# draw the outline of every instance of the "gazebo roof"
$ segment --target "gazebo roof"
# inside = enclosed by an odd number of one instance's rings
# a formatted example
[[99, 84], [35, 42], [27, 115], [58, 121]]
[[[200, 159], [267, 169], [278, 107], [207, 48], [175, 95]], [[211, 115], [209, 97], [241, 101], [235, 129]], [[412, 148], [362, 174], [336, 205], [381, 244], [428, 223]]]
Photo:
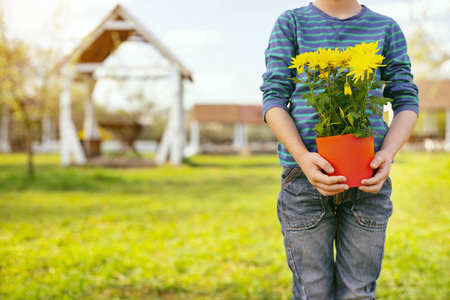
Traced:
[[417, 83], [419, 90], [419, 101], [420, 109], [425, 110], [443, 110], [450, 109], [450, 80], [422, 80]]
[[190, 71], [179, 62], [161, 43], [156, 40], [154, 36], [120, 5], [117, 5], [111, 12], [91, 33], [87, 35], [77, 48], [61, 62], [61, 66], [71, 63], [77, 64], [76, 69], [79, 73], [85, 73], [92, 74], [96, 67], [100, 64], [123, 42], [132, 37], [138, 37], [144, 41], [151, 44], [165, 57], [171, 62], [179, 67], [182, 77], [191, 81], [193, 80]]

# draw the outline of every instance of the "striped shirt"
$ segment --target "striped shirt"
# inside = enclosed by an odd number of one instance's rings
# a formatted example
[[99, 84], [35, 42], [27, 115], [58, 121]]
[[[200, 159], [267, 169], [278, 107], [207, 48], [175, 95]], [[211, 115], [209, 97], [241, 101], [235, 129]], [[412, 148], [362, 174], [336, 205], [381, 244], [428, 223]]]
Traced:
[[[264, 82], [261, 87], [263, 94], [263, 114], [273, 107], [280, 107], [284, 109], [292, 116], [303, 142], [309, 151], [317, 152], [315, 140], [316, 136], [314, 128], [318, 121], [318, 116], [312, 107], [307, 106], [306, 101], [302, 99], [302, 95], [308, 92], [308, 87], [300, 83], [296, 84], [286, 78], [297, 76], [295, 69], [289, 69], [291, 58], [301, 53], [315, 51], [320, 47], [326, 49], [341, 49], [361, 43], [377, 42], [380, 50], [377, 54], [381, 54], [385, 56], [384, 64], [388, 66], [377, 69], [376, 80], [391, 81], [383, 90], [379, 89], [370, 93], [379, 96], [383, 95], [393, 99], [392, 106], [395, 115], [404, 110], [411, 110], [419, 114], [417, 86], [412, 82], [413, 77], [410, 70], [410, 60], [407, 54], [407, 46], [405, 38], [399, 26], [393, 19], [374, 12], [364, 6], [359, 14], [343, 20], [328, 15], [311, 4], [307, 6], [284, 12], [278, 19], [271, 34], [268, 47], [265, 52], [266, 66], [267, 70], [263, 75]], [[375, 132], [375, 151], [379, 150], [389, 127], [380, 116], [372, 115], [370, 120]], [[290, 167], [299, 166], [283, 145], [278, 143], [278, 154], [281, 166]]]

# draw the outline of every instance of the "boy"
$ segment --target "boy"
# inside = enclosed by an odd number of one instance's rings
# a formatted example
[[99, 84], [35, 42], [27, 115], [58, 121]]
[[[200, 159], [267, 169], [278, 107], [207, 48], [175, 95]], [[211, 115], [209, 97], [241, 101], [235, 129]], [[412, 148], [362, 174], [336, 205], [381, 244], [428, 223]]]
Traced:
[[[375, 299], [376, 280], [380, 272], [384, 249], [386, 226], [392, 211], [392, 203], [390, 199], [392, 184], [388, 175], [394, 157], [411, 133], [417, 121], [418, 113], [418, 91], [412, 80], [404, 35], [395, 21], [372, 11], [355, 0], [316, 0], [307, 6], [285, 12], [278, 19], [272, 32], [266, 54], [267, 71], [263, 76], [263, 107], [264, 117], [279, 141], [278, 151], [280, 163], [283, 167], [281, 192], [278, 197], [278, 215], [282, 230], [288, 263], [293, 275], [293, 299]], [[345, 177], [325, 175], [333, 172], [332, 165], [317, 153], [314, 129], [318, 117], [313, 108], [307, 106], [302, 97], [308, 88], [300, 84], [294, 85], [288, 78], [296, 76], [294, 69], [289, 69], [291, 58], [301, 53], [315, 51], [319, 48], [343, 48], [364, 42], [377, 42], [386, 66], [378, 70], [376, 80], [390, 81], [383, 90], [384, 96], [393, 99], [394, 118], [389, 129], [380, 116], [371, 116], [371, 122], [377, 133], [375, 137], [375, 156], [370, 165], [375, 171], [373, 177], [362, 181], [360, 188], [349, 188], [345, 183]], [[336, 248], [336, 260], [333, 251], [333, 242]], [[381, 90], [373, 93], [381, 95]]]

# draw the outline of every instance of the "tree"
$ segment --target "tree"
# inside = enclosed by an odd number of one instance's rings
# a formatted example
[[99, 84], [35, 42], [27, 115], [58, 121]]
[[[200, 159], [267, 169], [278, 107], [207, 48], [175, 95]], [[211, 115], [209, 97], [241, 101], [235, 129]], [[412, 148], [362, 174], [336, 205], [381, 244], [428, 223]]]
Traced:
[[6, 38], [3, 20], [0, 19], [0, 102], [4, 105], [9, 106], [14, 112], [16, 117], [21, 120], [26, 132], [26, 147], [28, 155], [28, 163], [27, 168], [29, 176], [34, 176], [34, 171], [32, 141], [33, 130], [36, 128], [36, 121], [31, 109], [35, 104], [29, 92], [31, 88], [28, 76], [30, 69], [30, 63], [27, 46], [23, 43], [19, 41], [10, 41]]
[[0, 15], [0, 106], [6, 106], [13, 112], [16, 120], [20, 122], [25, 132], [25, 144], [28, 157], [27, 172], [29, 176], [34, 176], [33, 149], [32, 144], [34, 140], [41, 138], [42, 128], [42, 120], [49, 118], [58, 119], [59, 77], [56, 70], [59, 55], [56, 51], [40, 49], [36, 47], [32, 48], [22, 41], [16, 40], [11, 40], [6, 37], [6, 31], [4, 23]]

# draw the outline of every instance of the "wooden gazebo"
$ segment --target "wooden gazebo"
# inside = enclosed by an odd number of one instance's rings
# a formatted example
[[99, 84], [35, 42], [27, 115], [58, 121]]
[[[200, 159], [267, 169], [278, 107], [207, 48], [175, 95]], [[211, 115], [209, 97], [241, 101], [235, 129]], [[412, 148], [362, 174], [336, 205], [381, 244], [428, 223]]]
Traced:
[[71, 155], [73, 155], [75, 164], [81, 165], [87, 163], [87, 157], [99, 154], [100, 146], [100, 136], [94, 110], [92, 98], [87, 99], [85, 112], [83, 148], [79, 141], [71, 115], [71, 85], [74, 80], [85, 82], [90, 88], [90, 96], [95, 85], [94, 72], [117, 48], [121, 43], [130, 39], [136, 39], [150, 44], [166, 59], [170, 62], [171, 68], [169, 74], [179, 74], [174, 76], [178, 82], [173, 85], [178, 88], [174, 93], [172, 101], [170, 117], [157, 153], [156, 162], [160, 164], [165, 162], [170, 158], [171, 163], [176, 164], [181, 163], [185, 138], [185, 129], [183, 125], [183, 80], [192, 80], [191, 73], [143, 26], [121, 6], [117, 5], [109, 14], [91, 33], [86, 36], [78, 47], [61, 62], [60, 71], [64, 78], [64, 84], [60, 99], [60, 119], [61, 163], [65, 166], [72, 163]]

